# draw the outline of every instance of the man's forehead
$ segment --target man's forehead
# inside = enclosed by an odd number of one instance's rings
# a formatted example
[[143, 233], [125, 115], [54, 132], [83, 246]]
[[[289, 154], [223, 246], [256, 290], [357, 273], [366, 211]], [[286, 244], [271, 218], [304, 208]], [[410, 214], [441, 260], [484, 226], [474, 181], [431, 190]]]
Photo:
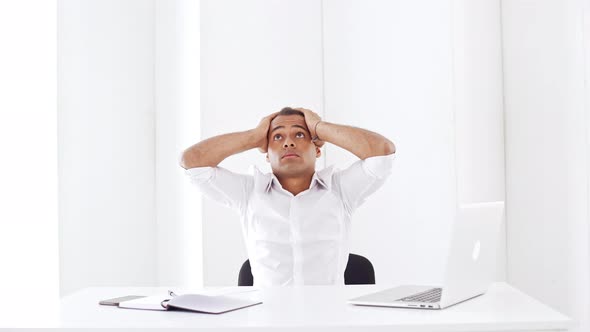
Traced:
[[271, 121], [271, 130], [279, 126], [290, 127], [294, 125], [303, 126], [301, 127], [307, 128], [305, 120], [303, 116], [297, 115], [280, 115], [276, 117]]

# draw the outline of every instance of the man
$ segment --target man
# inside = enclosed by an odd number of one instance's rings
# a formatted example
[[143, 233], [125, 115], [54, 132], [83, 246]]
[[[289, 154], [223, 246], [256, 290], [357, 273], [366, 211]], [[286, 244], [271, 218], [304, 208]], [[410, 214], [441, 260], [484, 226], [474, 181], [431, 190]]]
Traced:
[[[380, 187], [391, 172], [395, 147], [393, 143], [379, 134], [367, 130], [322, 121], [319, 115], [308, 109], [287, 107], [262, 119], [258, 126], [251, 130], [221, 135], [204, 140], [186, 149], [182, 155], [181, 165], [196, 186], [208, 197], [234, 209], [240, 214], [242, 229], [248, 252], [255, 286], [306, 285], [344, 284], [344, 271], [347, 265], [351, 217], [356, 208], [362, 204], [367, 197]], [[216, 165], [229, 156], [257, 147], [264, 154], [272, 169], [272, 174], [264, 174], [256, 169], [254, 175], [237, 174]], [[331, 167], [315, 172], [316, 159], [321, 155], [321, 148], [326, 141], [349, 151], [361, 159], [344, 170], [336, 171]]]

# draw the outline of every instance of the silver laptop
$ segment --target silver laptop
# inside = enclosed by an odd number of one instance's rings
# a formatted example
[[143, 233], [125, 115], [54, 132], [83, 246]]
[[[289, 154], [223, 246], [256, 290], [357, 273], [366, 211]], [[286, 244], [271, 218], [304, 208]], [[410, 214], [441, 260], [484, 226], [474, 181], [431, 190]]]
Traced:
[[483, 294], [493, 280], [496, 260], [497, 243], [501, 224], [504, 214], [504, 202], [486, 202], [459, 206], [454, 223], [445, 272], [444, 286], [429, 286], [409, 285], [397, 287], [355, 298], [349, 300], [348, 303], [358, 305], [398, 307], [425, 309], [442, 309]]

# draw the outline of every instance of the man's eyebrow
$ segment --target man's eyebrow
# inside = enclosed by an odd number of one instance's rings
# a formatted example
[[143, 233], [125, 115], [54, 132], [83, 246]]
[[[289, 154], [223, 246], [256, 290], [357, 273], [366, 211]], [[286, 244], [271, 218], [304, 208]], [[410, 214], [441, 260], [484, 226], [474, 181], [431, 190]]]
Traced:
[[297, 127], [302, 129], [306, 131], [308, 131], [308, 129], [300, 125], [294, 125], [291, 127]]
[[274, 128], [271, 130], [271, 133], [278, 129], [285, 128], [284, 126], [278, 126]]

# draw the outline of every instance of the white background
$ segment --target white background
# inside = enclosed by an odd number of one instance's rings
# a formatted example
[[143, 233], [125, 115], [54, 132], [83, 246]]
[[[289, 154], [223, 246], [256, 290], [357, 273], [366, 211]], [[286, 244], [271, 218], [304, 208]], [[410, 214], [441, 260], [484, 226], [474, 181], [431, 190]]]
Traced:
[[[0, 293], [5, 300], [0, 302], [1, 321], [0, 325], [5, 326], [28, 321], [29, 327], [40, 326], [54, 319], [58, 308], [59, 282], [58, 233], [58, 199], [57, 194], [58, 182], [57, 143], [56, 32], [57, 26], [56, 1], [28, 1], [16, 2], [2, 1], [0, 5], [0, 151], [0, 274]], [[26, 307], [26, 303], [33, 297], [37, 299], [37, 306], [48, 308], [32, 321], [25, 310], [14, 309]]]
[[64, 0], [58, 2], [59, 99], [60, 243], [60, 275], [62, 296], [87, 285], [199, 285], [202, 280], [198, 194], [190, 189], [178, 164], [180, 151], [199, 138], [199, 3], [192, 1], [90, 1]]
[[[2, 150], [0, 238], [3, 267], [0, 282], [3, 294], [34, 295], [50, 302], [83, 287], [102, 285], [235, 285], [240, 264], [246, 258], [236, 214], [202, 198], [188, 184], [177, 161], [181, 150], [209, 136], [254, 127], [262, 117], [287, 105], [314, 108], [325, 120], [375, 130], [393, 140], [398, 148], [394, 175], [354, 216], [353, 252], [368, 256], [376, 267], [377, 283], [436, 282], [442, 278], [448, 229], [456, 204], [478, 201], [506, 200], [507, 214], [500, 247], [496, 279], [506, 281], [581, 322], [579, 331], [587, 330], [589, 306], [589, 222], [590, 34], [590, 0], [367, 1], [162, 0], [90, 1], [53, 1], [0, 1], [0, 142]], [[267, 168], [263, 155], [254, 150], [228, 159], [221, 165], [243, 173], [251, 163]], [[352, 155], [328, 144], [317, 168], [332, 164], [343, 167], [355, 160]]]

